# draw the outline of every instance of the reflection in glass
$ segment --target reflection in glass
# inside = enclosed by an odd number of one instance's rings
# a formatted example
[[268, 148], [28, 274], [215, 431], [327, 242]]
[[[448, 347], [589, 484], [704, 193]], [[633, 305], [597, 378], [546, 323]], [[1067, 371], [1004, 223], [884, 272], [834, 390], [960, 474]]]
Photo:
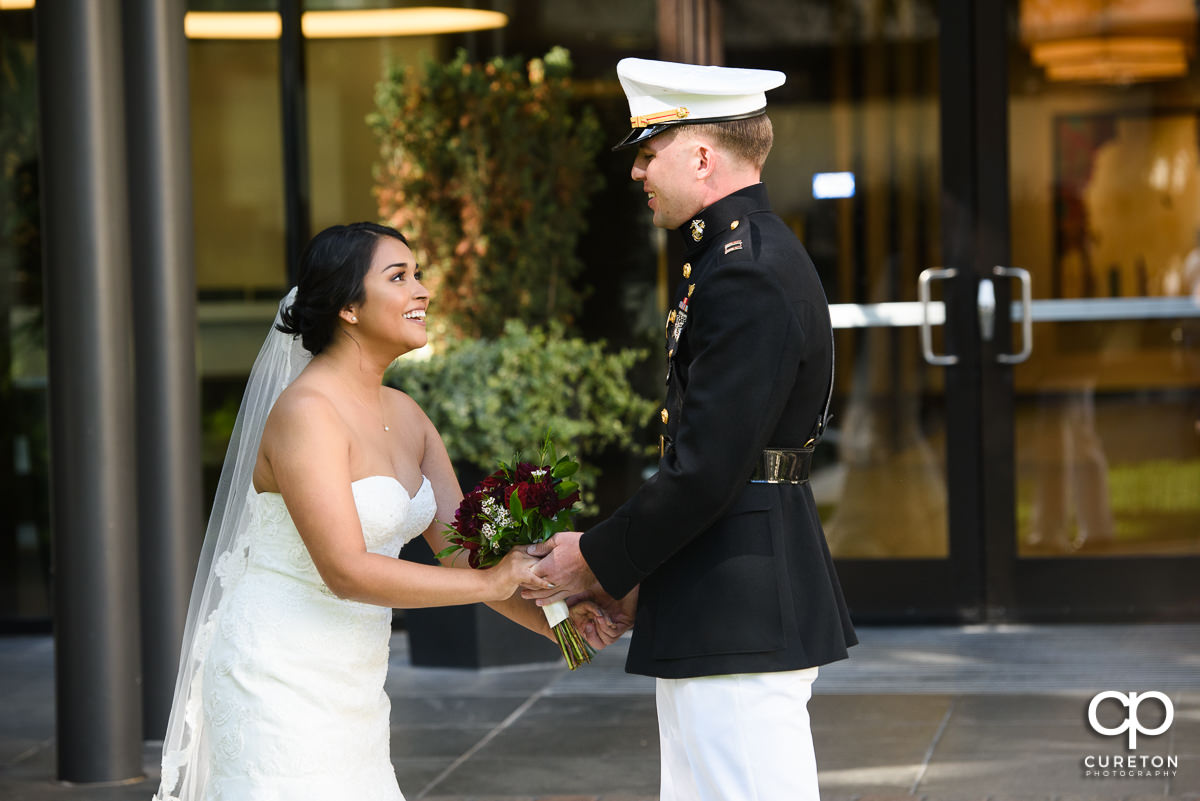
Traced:
[[[916, 300], [917, 277], [924, 268], [940, 265], [938, 20], [935, 1], [909, 0], [886, 4], [806, 1], [782, 4], [768, 0], [732, 0], [723, 4], [726, 62], [730, 66], [777, 69], [786, 73], [789, 81], [771, 93], [769, 111], [775, 130], [775, 146], [762, 174], [776, 212], [793, 227], [813, 258], [831, 303], [868, 304]], [[916, 328], [873, 327], [838, 330], [835, 338], [838, 370], [832, 427], [817, 452], [812, 484], [833, 555], [840, 558], [945, 558], [948, 546], [942, 370], [923, 363]], [[839, 191], [825, 192], [823, 183], [830, 174], [841, 175]]]
[[[1012, 262], [1032, 273], [1035, 305], [1042, 299], [1042, 317], [1035, 315], [1033, 357], [1015, 370], [1018, 554], [1028, 557], [1182, 554], [1200, 552], [1200, 219], [1200, 122], [1194, 46], [1196, 13], [1193, 2], [1125, 2], [1122, 14], [1074, 15], [1080, 3], [1014, 2], [1020, 33], [1011, 50], [1010, 149]], [[1151, 29], [1163, 40], [1153, 46], [1187, 56], [1171, 69], [1135, 69], [1130, 42], [1137, 30]], [[1069, 51], [1054, 47], [1069, 36], [1114, 46], [1075, 50], [1076, 69], [1061, 69]]]
[[32, 11], [0, 11], [0, 150], [0, 629], [45, 622], [51, 613], [49, 487], [46, 360], [45, 348], [38, 178], [37, 86]]

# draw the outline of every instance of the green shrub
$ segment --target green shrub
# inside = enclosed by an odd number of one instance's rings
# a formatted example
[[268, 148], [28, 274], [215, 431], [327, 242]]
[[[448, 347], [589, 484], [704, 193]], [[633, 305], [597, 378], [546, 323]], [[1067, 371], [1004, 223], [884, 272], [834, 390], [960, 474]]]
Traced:
[[592, 108], [573, 102], [569, 51], [556, 47], [542, 59], [497, 58], [483, 65], [469, 63], [463, 50], [449, 64], [427, 63], [421, 71], [392, 65], [376, 89], [376, 111], [366, 119], [380, 141], [380, 160], [374, 169], [380, 218], [409, 235], [436, 303], [435, 341], [446, 333], [467, 338], [499, 336], [505, 319], [519, 319], [531, 325], [570, 322], [579, 309], [582, 294], [576, 280], [583, 266], [575, 247], [587, 223], [586, 206], [602, 182], [595, 159], [601, 145], [600, 127]]
[[534, 329], [510, 319], [497, 339], [464, 341], [426, 360], [400, 360], [389, 370], [384, 382], [409, 394], [421, 405], [441, 434], [452, 460], [459, 466], [469, 464], [490, 473], [500, 461], [509, 461], [517, 450], [532, 456], [550, 430], [559, 453], [570, 454], [581, 461], [579, 479], [584, 490], [585, 512], [594, 512], [587, 491], [594, 486], [597, 472], [589, 459], [611, 445], [638, 453], [639, 429], [646, 423], [655, 406], [635, 393], [626, 378], [630, 367], [646, 354], [633, 350], [605, 353], [604, 343], [566, 337], [560, 325]]

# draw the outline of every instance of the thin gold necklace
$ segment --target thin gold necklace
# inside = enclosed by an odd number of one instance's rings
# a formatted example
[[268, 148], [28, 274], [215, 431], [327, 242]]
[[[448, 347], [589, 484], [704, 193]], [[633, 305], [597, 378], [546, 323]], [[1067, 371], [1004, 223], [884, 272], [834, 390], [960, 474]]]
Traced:
[[[390, 432], [390, 426], [387, 424], [383, 409], [383, 404], [381, 398], [379, 415], [381, 423], [385, 432]], [[355, 399], [370, 413], [370, 406], [355, 394]]]

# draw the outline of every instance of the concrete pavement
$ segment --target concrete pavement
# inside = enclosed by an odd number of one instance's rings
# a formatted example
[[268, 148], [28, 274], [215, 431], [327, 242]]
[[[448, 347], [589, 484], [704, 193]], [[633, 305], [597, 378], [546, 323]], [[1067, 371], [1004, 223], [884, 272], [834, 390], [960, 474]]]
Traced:
[[[1151, 798], [1200, 800], [1200, 625], [1016, 626], [863, 628], [851, 660], [823, 668], [810, 707], [824, 801], [985, 801], [1144, 801]], [[388, 690], [393, 706], [392, 753], [400, 784], [409, 801], [645, 801], [658, 798], [657, 739], [652, 680], [626, 675], [622, 669], [625, 641], [601, 654], [594, 664], [573, 673], [554, 664], [477, 670], [412, 668], [406, 635], [394, 635]], [[158, 745], [146, 745], [146, 779], [114, 786], [69, 787], [54, 781], [53, 641], [48, 637], [0, 637], [0, 799], [15, 801], [61, 799], [148, 800], [157, 786]], [[1170, 727], [1159, 736], [1140, 735], [1132, 752], [1124, 734], [1108, 736], [1094, 732], [1088, 721], [1089, 700], [1104, 690], [1165, 693], [1175, 713]], [[1127, 709], [1111, 698], [1096, 709], [1100, 728], [1118, 729], [1128, 717]], [[1137, 708], [1140, 725], [1150, 731], [1163, 723], [1164, 705], [1151, 699]], [[1117, 756], [1147, 776], [1111, 776]], [[1089, 764], [1101, 775], [1086, 776]]]

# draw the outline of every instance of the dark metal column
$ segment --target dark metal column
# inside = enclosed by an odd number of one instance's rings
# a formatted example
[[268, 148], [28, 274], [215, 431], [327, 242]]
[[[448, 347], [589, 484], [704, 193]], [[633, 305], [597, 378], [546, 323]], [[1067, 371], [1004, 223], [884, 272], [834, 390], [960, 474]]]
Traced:
[[302, 0], [278, 0], [282, 26], [280, 44], [281, 117], [284, 161], [285, 202], [286, 272], [290, 286], [295, 284], [300, 255], [310, 236], [311, 217], [306, 89], [305, 44], [301, 28]]
[[695, 64], [720, 66], [724, 64], [723, 51], [722, 7], [719, 0], [658, 0], [657, 15], [659, 57], [665, 60]]
[[48, 340], [54, 554], [58, 776], [74, 782], [112, 781], [140, 776], [142, 742], [132, 373], [130, 283], [119, 4], [89, 0], [42, 0], [35, 9], [39, 82], [44, 258]]
[[183, 0], [123, 0], [127, 140], [135, 337], [138, 481], [144, 737], [160, 740], [165, 733], [177, 671], [183, 629], [203, 527], [199, 408], [195, 352], [196, 333], [188, 107], [187, 59]]

